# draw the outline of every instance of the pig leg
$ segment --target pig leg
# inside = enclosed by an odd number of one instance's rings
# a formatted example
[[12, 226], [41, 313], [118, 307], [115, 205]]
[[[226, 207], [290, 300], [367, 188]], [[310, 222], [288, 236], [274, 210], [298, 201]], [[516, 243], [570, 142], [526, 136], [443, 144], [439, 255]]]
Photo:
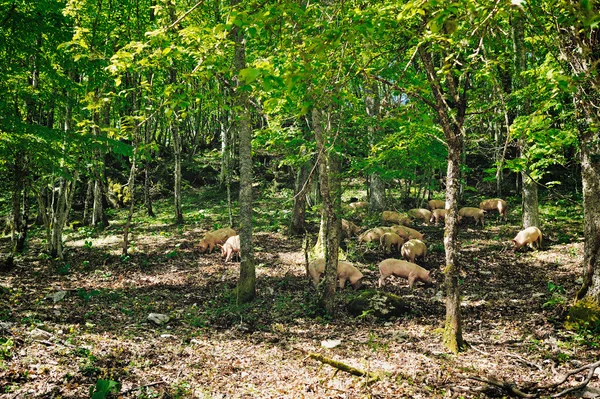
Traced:
[[381, 275], [379, 279], [378, 284], [378, 285], [380, 289], [383, 285], [384, 280], [389, 276], [382, 274]]
[[410, 272], [408, 277], [408, 281], [410, 289], [412, 290], [414, 282], [417, 276], [412, 272]]
[[340, 277], [339, 280], [339, 286], [340, 290], [343, 290], [345, 285], [346, 279], [345, 277]]

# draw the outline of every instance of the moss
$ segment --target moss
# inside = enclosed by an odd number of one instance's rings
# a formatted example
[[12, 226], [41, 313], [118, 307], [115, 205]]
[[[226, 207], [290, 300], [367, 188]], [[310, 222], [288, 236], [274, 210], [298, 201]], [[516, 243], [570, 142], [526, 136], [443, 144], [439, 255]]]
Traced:
[[570, 309], [564, 324], [565, 328], [569, 330], [579, 330], [583, 329], [600, 330], [600, 305], [590, 297], [586, 297], [575, 303]]
[[399, 317], [405, 315], [411, 311], [410, 304], [397, 295], [375, 290], [367, 290], [362, 292], [348, 302], [348, 310], [354, 317], [370, 314], [378, 318], [388, 319], [393, 316]]

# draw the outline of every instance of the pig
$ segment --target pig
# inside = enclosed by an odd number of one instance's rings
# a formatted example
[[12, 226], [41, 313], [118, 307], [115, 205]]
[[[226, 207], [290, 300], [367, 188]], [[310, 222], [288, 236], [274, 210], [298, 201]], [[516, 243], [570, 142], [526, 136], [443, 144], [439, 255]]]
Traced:
[[430, 219], [430, 223], [432, 223], [435, 221], [436, 226], [441, 218], [442, 221], [443, 220], [445, 220], [447, 214], [447, 210], [443, 209], [435, 209], [434, 211], [433, 209], [432, 215]]
[[525, 229], [519, 232], [513, 240], [514, 246], [515, 251], [525, 245], [529, 245], [534, 250], [534, 244], [538, 243], [537, 244], [537, 249], [540, 249], [542, 244], [542, 234], [539, 228], [533, 226]]
[[391, 211], [383, 211], [382, 214], [382, 222], [385, 223], [392, 223], [410, 226], [411, 224], [412, 226], [412, 219], [397, 212]]
[[402, 260], [388, 258], [378, 264], [380, 273], [379, 286], [381, 288], [386, 278], [392, 275], [408, 279], [409, 287], [412, 289], [415, 282], [420, 281], [424, 283], [432, 283], [429, 271], [416, 264]]
[[374, 241], [378, 241], [384, 233], [391, 232], [391, 228], [387, 227], [377, 227], [366, 231], [359, 236], [358, 239], [359, 243], [366, 242], [366, 243]]
[[404, 258], [413, 263], [414, 263], [416, 258], [420, 257], [424, 262], [427, 250], [426, 246], [421, 240], [417, 239], [412, 239], [406, 242], [405, 242], [401, 249], [401, 253]]
[[479, 208], [469, 207], [464, 207], [459, 210], [458, 215], [458, 221], [460, 222], [461, 221], [463, 217], [469, 217], [474, 219], [476, 226], [478, 222], [480, 222], [482, 227], [484, 226], [484, 216], [486, 213], [486, 211]]
[[399, 252], [404, 242], [404, 239], [395, 233], [388, 232], [382, 235], [380, 239], [380, 246], [384, 248], [385, 253], [391, 252], [392, 246], [395, 246], [397, 251]]
[[346, 237], [350, 237], [356, 235], [360, 232], [361, 228], [352, 222], [345, 219], [342, 219], [341, 223], [341, 228]]
[[423, 223], [428, 223], [431, 218], [431, 211], [428, 210], [423, 208], [415, 208], [407, 211], [408, 216], [414, 219], [418, 219], [419, 220]]
[[368, 202], [362, 201], [356, 201], [358, 202], [353, 202], [347, 205], [352, 209], [355, 210], [363, 209], [364, 208], [368, 208], [369, 205]]
[[479, 208], [486, 211], [490, 211], [497, 210], [502, 220], [506, 220], [508, 208], [508, 206], [505, 200], [497, 198], [492, 199], [487, 199], [480, 202]]
[[209, 253], [212, 252], [217, 244], [223, 244], [228, 238], [237, 234], [236, 231], [230, 228], [223, 228], [213, 231], [207, 232], [204, 237], [199, 243], [197, 247], [201, 253], [208, 251]]
[[229, 262], [234, 254], [239, 256], [240, 250], [240, 240], [239, 235], [235, 235], [228, 238], [224, 245], [217, 244], [221, 249], [221, 257], [226, 256], [225, 263]]
[[424, 238], [424, 234], [423, 234], [412, 228], [401, 225], [391, 226], [391, 231], [397, 234], [406, 240], [413, 239], [418, 239], [422, 240]]
[[[348, 262], [342, 261], [338, 261], [337, 270], [337, 275], [340, 289], [343, 289], [347, 280], [349, 280], [351, 285], [356, 291], [360, 286], [363, 275], [355, 266]], [[309, 263], [308, 271], [315, 287], [315, 289], [318, 285], [320, 277], [324, 272], [325, 268], [325, 258], [318, 258]]]
[[432, 211], [436, 209], [444, 209], [445, 207], [445, 201], [443, 200], [429, 200], [428, 203], [428, 209]]

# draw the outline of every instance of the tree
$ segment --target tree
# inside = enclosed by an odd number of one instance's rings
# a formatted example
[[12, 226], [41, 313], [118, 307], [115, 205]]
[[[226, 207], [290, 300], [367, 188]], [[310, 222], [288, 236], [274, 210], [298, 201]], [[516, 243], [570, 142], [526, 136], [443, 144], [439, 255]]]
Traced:
[[[252, 183], [253, 179], [252, 166], [252, 130], [250, 116], [250, 105], [247, 88], [241, 79], [246, 65], [246, 49], [243, 29], [238, 25], [234, 25], [230, 33], [234, 46], [233, 64], [236, 75], [235, 82], [236, 91], [234, 100], [236, 117], [234, 125], [239, 137], [240, 189], [239, 198], [240, 226], [240, 251], [241, 255], [240, 276], [237, 291], [238, 305], [252, 301], [256, 295], [256, 276], [252, 237], [253, 232]], [[233, 8], [240, 3], [236, 0], [232, 0]]]
[[[600, 30], [597, 25], [600, 8], [597, 2], [583, 2], [567, 1], [560, 4], [550, 1], [543, 4], [542, 11], [536, 8], [531, 10], [534, 15], [539, 13], [548, 17], [545, 29], [553, 31], [557, 38], [560, 52], [559, 59], [563, 61], [567, 77], [557, 72], [552, 76], [559, 87], [572, 93], [578, 132], [578, 138], [581, 157], [581, 172], [583, 191], [584, 225], [584, 251], [583, 268], [584, 280], [582, 286], [576, 295], [574, 309], [586, 308], [596, 314], [600, 314], [600, 275], [597, 271], [600, 254], [600, 139], [598, 133], [600, 126], [600, 82], [598, 78], [598, 63], [600, 59], [597, 49], [600, 44]], [[575, 319], [588, 312], [575, 312], [571, 314]], [[582, 320], [573, 320], [576, 324]], [[533, 21], [538, 26], [538, 19]]]
[[323, 278], [318, 288], [317, 301], [321, 307], [332, 317], [335, 313], [335, 296], [337, 277], [337, 268], [341, 230], [341, 218], [339, 217], [341, 205], [341, 187], [338, 155], [334, 152], [334, 139], [331, 135], [331, 113], [318, 109], [320, 104], [317, 102], [312, 112], [312, 121], [318, 153], [319, 178], [322, 201], [321, 227], [319, 232], [321, 241], [324, 247], [325, 261], [325, 270]]

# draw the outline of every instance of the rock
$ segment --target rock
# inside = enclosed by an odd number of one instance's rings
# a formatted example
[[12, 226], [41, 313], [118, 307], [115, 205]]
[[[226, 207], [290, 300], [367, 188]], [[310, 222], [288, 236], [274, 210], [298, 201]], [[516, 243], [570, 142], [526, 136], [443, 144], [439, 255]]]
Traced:
[[170, 319], [169, 316], [162, 314], [154, 313], [150, 313], [147, 318], [147, 320], [151, 321], [158, 325], [162, 325], [167, 323]]
[[355, 317], [370, 314], [378, 318], [388, 319], [393, 316], [399, 317], [405, 315], [411, 311], [411, 305], [399, 296], [381, 291], [373, 290], [365, 290], [356, 297], [349, 301], [347, 306], [350, 313]]
[[54, 293], [49, 295], [48, 297], [52, 299], [54, 303], [56, 303], [64, 299], [67, 293], [67, 291], [58, 291]]
[[325, 341], [321, 341], [321, 346], [325, 348], [331, 349], [341, 345], [342, 340], [323, 340]]
[[42, 330], [38, 328], [35, 328], [35, 329], [29, 332], [30, 337], [35, 340], [44, 341], [50, 340], [53, 336], [54, 335], [46, 331]]

